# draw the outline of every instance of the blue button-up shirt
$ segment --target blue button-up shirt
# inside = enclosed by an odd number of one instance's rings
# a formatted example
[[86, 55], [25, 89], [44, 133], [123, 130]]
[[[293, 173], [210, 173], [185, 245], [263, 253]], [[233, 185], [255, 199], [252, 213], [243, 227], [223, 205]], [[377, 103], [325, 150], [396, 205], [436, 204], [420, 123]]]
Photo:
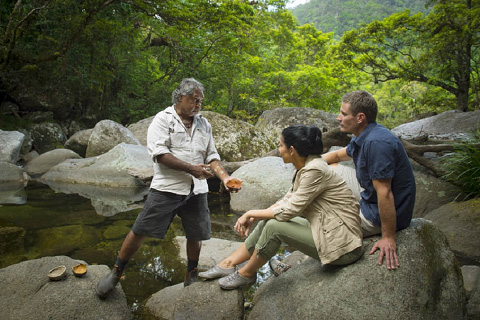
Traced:
[[400, 140], [387, 129], [381, 125], [375, 122], [368, 125], [358, 137], [353, 137], [346, 149], [348, 155], [353, 158], [356, 168], [356, 176], [362, 188], [360, 204], [362, 214], [375, 225], [380, 226], [381, 222], [379, 214], [377, 195], [372, 180], [385, 179], [392, 179], [391, 188], [395, 202], [397, 230], [408, 227], [412, 218], [416, 191], [415, 181], [413, 171], [408, 157]]

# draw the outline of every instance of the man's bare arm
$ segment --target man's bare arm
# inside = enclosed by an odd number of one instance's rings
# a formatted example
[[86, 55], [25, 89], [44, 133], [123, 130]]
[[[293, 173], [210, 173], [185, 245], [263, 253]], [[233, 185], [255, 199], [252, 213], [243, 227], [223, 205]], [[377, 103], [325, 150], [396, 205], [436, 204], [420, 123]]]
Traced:
[[351, 158], [347, 155], [346, 150], [346, 148], [343, 148], [338, 150], [327, 153], [322, 155], [322, 157], [327, 163], [328, 164], [337, 163], [343, 161], [350, 160]]
[[168, 153], [157, 156], [157, 161], [170, 168], [173, 169], [186, 172], [198, 179], [205, 179], [209, 178], [213, 176], [210, 172], [206, 170], [210, 166], [203, 164], [197, 164], [193, 165], [181, 160], [169, 153]]
[[218, 160], [214, 160], [209, 163], [211, 171], [222, 181], [227, 191], [233, 192], [237, 192], [241, 190], [241, 187], [237, 189], [231, 189], [227, 186], [227, 182], [232, 179], [233, 179], [225, 170], [221, 164], [222, 163]]
[[379, 254], [378, 264], [381, 265], [385, 256], [387, 269], [396, 269], [399, 265], [399, 261], [396, 248], [396, 213], [393, 194], [391, 190], [391, 179], [381, 179], [379, 180], [372, 180], [375, 189], [377, 194], [378, 206], [382, 229], [382, 238], [374, 244], [370, 252], [372, 255], [376, 250], [380, 250], [380, 256]]

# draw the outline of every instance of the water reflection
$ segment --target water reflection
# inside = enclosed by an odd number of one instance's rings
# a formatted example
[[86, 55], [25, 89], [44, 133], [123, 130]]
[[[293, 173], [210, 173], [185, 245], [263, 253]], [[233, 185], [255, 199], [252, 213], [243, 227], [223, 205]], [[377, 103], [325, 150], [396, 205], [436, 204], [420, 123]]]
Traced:
[[77, 194], [83, 197], [91, 200], [92, 205], [97, 213], [103, 216], [112, 216], [118, 213], [128, 211], [134, 209], [140, 208], [144, 205], [142, 201], [148, 192], [148, 187], [128, 188], [116, 188], [105, 186], [99, 186], [80, 184], [72, 184], [48, 181], [47, 185], [53, 190], [67, 194]]
[[[0, 198], [0, 230], [5, 243], [0, 243], [0, 268], [28, 260], [49, 256], [65, 255], [76, 259], [83, 260], [90, 264], [104, 264], [112, 268], [118, 251], [125, 236], [129, 231], [142, 207], [147, 189], [112, 188], [58, 184], [47, 185], [30, 181], [28, 186], [15, 189], [18, 194], [22, 194], [21, 201], [7, 202], [5, 197]], [[175, 236], [185, 236], [180, 219], [175, 218], [164, 240], [147, 238], [130, 262], [122, 282], [122, 287], [127, 297], [127, 302], [134, 311], [138, 311], [145, 300], [152, 294], [166, 287], [183, 282], [185, 271], [185, 262], [180, 260], [178, 251], [186, 248], [178, 248], [174, 240]], [[230, 212], [229, 195], [210, 192], [208, 197], [212, 224], [212, 237], [238, 241], [242, 241], [233, 231], [232, 227], [237, 217]]]
[[0, 185], [0, 204], [25, 204], [27, 201], [26, 193], [24, 189], [26, 185], [23, 183], [4, 183]]

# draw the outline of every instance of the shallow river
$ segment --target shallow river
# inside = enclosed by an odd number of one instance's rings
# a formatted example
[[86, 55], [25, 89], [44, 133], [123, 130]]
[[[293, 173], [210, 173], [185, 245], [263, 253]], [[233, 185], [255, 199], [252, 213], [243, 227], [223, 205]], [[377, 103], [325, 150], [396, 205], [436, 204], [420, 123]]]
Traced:
[[[12, 243], [4, 244], [5, 254], [0, 255], [0, 268], [23, 261], [48, 256], [66, 255], [74, 259], [84, 260], [89, 264], [102, 264], [112, 267], [121, 244], [141, 209], [147, 190], [143, 189], [131, 190], [61, 185], [49, 186], [38, 183], [30, 183], [27, 187], [13, 195], [0, 197], [0, 226], [19, 227], [25, 230], [25, 236], [12, 239]], [[173, 241], [174, 237], [184, 235], [180, 220], [175, 218], [164, 240], [147, 238], [128, 266], [125, 279], [121, 283], [132, 311], [138, 315], [141, 313], [142, 303], [152, 294], [168, 286], [183, 282], [185, 271], [185, 262], [179, 260], [179, 250], [186, 250], [176, 246]], [[230, 210], [228, 194], [209, 192], [209, 198], [212, 226], [212, 237], [237, 241], [241, 241], [232, 228], [237, 218]], [[269, 276], [268, 269], [263, 267], [257, 285], [246, 290], [247, 299], [264, 279]], [[218, 185], [210, 188], [218, 190]]]

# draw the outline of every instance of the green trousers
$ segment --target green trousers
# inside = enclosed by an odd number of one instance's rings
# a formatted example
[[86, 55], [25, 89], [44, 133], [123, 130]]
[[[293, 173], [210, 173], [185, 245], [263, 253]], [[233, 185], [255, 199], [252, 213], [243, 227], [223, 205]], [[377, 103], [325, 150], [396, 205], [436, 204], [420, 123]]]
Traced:
[[[273, 257], [278, 251], [282, 242], [317, 260], [320, 260], [309, 224], [306, 219], [299, 217], [295, 217], [289, 221], [283, 222], [274, 219], [264, 220], [260, 221], [252, 232], [245, 241], [245, 246], [252, 256], [256, 248], [258, 254], [267, 261]], [[345, 265], [353, 262], [360, 258], [363, 254], [363, 247], [360, 247], [342, 256], [329, 264], [334, 265]]]

